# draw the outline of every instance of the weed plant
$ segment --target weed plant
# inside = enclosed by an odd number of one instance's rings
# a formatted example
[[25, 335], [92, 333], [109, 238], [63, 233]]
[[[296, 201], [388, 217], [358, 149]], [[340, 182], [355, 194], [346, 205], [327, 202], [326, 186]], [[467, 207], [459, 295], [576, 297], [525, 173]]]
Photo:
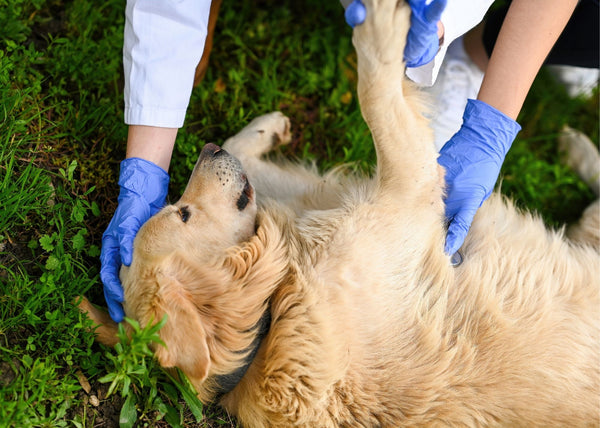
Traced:
[[[236, 426], [225, 413], [199, 403], [182, 375], [162, 370], [151, 356], [148, 345], [160, 341], [155, 333], [163, 321], [141, 328], [132, 320], [133, 334], [113, 351], [94, 344], [89, 322], [73, 306], [82, 294], [103, 305], [98, 259], [101, 236], [116, 207], [118, 164], [124, 155], [126, 128], [122, 120], [122, 35], [124, 20], [124, 1], [110, 0], [100, 3], [89, 0], [0, 0], [0, 427], [111, 426]], [[257, 115], [280, 109], [293, 121], [293, 141], [283, 154], [316, 163], [322, 169], [343, 163], [368, 174], [374, 165], [374, 151], [356, 99], [356, 65], [349, 30], [338, 2], [261, 0], [254, 2], [223, 2], [210, 67], [204, 81], [193, 92], [185, 126], [179, 133], [171, 169], [171, 199], [178, 199], [201, 147], [207, 142], [221, 143]], [[523, 127], [503, 167], [502, 191], [526, 208], [536, 210], [552, 228], [574, 220], [593, 197], [585, 185], [559, 159], [556, 138], [563, 124], [582, 130], [598, 143], [598, 97], [573, 99], [543, 71], [534, 85], [519, 119]]]

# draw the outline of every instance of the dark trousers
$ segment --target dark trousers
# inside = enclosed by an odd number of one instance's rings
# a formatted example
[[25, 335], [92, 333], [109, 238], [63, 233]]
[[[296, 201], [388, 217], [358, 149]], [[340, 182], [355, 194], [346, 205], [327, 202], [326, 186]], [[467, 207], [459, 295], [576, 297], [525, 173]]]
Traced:
[[[572, 16], [546, 59], [545, 64], [562, 65], [567, 65], [590, 68], [600, 68], [599, 53], [599, 40], [600, 36], [599, 19], [599, 0], [581, 0], [577, 6]], [[486, 16], [483, 33], [483, 42], [489, 57], [490, 56], [511, 1], [507, 1], [503, 6], [490, 10]]]

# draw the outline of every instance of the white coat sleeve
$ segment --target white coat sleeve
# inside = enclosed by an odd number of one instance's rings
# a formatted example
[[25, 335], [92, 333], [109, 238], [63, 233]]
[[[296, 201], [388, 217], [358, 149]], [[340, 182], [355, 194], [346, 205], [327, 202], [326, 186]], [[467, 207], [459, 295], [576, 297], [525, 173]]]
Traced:
[[467, 32], [481, 22], [487, 11], [495, 0], [448, 0], [447, 5], [441, 17], [441, 21], [444, 26], [444, 41], [434, 59], [425, 65], [418, 67], [406, 69], [406, 75], [413, 81], [422, 86], [432, 86], [436, 79], [441, 65], [443, 61], [448, 47], [453, 41]]
[[192, 91], [195, 69], [203, 53], [210, 10], [210, 0], [127, 0], [123, 50], [124, 78], [125, 123], [132, 125], [142, 125], [175, 128], [182, 127]]

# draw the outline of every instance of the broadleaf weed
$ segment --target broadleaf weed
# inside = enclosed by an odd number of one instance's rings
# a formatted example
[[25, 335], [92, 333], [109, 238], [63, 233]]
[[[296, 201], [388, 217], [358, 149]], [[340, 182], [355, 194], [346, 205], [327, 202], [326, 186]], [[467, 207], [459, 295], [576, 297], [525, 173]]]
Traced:
[[[112, 366], [108, 373], [98, 380], [103, 383], [110, 383], [108, 390], [108, 396], [118, 393], [125, 399], [120, 415], [120, 424], [127, 427], [132, 426], [138, 420], [150, 420], [167, 418], [172, 425], [181, 425], [183, 421], [183, 408], [177, 390], [182, 395], [184, 401], [189, 407], [198, 422], [203, 418], [203, 408], [191, 385], [182, 373], [178, 373], [179, 380], [167, 371], [161, 368], [153, 357], [152, 346], [166, 346], [157, 332], [168, 322], [166, 314], [158, 323], [149, 322], [143, 329], [136, 320], [124, 318], [130, 329], [129, 335], [123, 323], [119, 323], [118, 334], [119, 341], [115, 346], [114, 352], [107, 352], [106, 356]], [[173, 389], [171, 383], [175, 385], [178, 390]]]

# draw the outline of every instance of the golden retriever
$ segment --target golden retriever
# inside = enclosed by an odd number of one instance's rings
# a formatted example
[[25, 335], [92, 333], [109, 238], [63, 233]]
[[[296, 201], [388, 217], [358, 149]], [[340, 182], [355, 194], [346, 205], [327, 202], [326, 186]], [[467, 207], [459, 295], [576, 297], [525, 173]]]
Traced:
[[[143, 324], [169, 316], [159, 335], [167, 346], [155, 346], [156, 359], [165, 367], [179, 367], [188, 377], [204, 402], [218, 401], [246, 427], [551, 426], [593, 426], [599, 424], [600, 378], [600, 253], [597, 202], [584, 218], [576, 241], [567, 238], [562, 231], [547, 230], [537, 216], [517, 211], [511, 202], [496, 193], [480, 208], [462, 250], [465, 262], [454, 268], [443, 251], [445, 235], [443, 171], [438, 168], [431, 132], [423, 115], [419, 93], [404, 79], [402, 55], [410, 14], [409, 6], [396, 0], [366, 0], [367, 20], [354, 30], [353, 40], [358, 56], [358, 91], [362, 113], [372, 133], [378, 160], [374, 178], [358, 177], [336, 171], [323, 175], [299, 165], [262, 160], [261, 156], [290, 139], [289, 121], [280, 112], [259, 117], [220, 147], [208, 143], [202, 151], [183, 196], [176, 204], [165, 207], [141, 228], [135, 240], [133, 263], [121, 270], [126, 314]], [[114, 345], [116, 326], [107, 316], [84, 300], [81, 305], [98, 324], [98, 340]]]

